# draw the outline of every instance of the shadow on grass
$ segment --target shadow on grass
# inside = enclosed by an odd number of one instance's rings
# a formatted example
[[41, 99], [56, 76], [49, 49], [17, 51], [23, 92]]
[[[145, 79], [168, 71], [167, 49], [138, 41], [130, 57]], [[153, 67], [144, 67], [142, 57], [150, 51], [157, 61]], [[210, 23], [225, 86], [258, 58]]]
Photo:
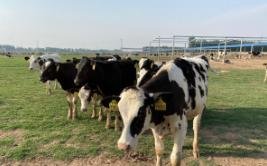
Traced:
[[[201, 156], [219, 156], [224, 157], [228, 156], [237, 157], [243, 157], [262, 158], [266, 158], [267, 142], [267, 108], [245, 108], [223, 109], [216, 109], [210, 108], [203, 114], [201, 132], [200, 148]], [[189, 122], [189, 130], [188, 135], [192, 135], [192, 123]], [[185, 149], [192, 149], [192, 146], [185, 146]]]

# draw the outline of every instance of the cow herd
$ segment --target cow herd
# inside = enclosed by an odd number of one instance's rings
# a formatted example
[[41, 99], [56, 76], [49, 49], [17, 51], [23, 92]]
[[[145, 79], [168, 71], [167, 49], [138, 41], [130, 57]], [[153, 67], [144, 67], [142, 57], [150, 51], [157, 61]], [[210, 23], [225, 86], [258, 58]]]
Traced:
[[[34, 56], [24, 58], [29, 62], [29, 69], [36, 69], [40, 71], [40, 81], [49, 85], [47, 92], [51, 95], [51, 81], [58, 82], [63, 90], [65, 91], [68, 105], [68, 118], [74, 120], [77, 115], [76, 105], [79, 97], [81, 102], [81, 111], [87, 111], [90, 101], [93, 105], [92, 118], [96, 117], [96, 106], [101, 105], [98, 115], [98, 120], [101, 121], [105, 111], [106, 115], [106, 128], [110, 128], [111, 124], [111, 113], [113, 110], [115, 117], [115, 130], [119, 132], [122, 126], [121, 136], [118, 140], [117, 145], [119, 149], [127, 151], [136, 148], [140, 135], [146, 130], [151, 129], [154, 137], [155, 145], [155, 150], [157, 158], [156, 165], [162, 165], [162, 158], [164, 147], [163, 138], [169, 134], [173, 136], [173, 147], [170, 158], [171, 165], [180, 165], [182, 158], [182, 150], [187, 130], [187, 120], [193, 119], [193, 129], [194, 133], [193, 144], [193, 154], [194, 158], [199, 158], [199, 134], [201, 117], [206, 105], [208, 90], [208, 75], [209, 63], [207, 58], [202, 55], [190, 58], [178, 58], [164, 63], [160, 62], [156, 62], [147, 58], [141, 58], [139, 61], [128, 58], [122, 58], [116, 55], [111, 57], [96, 57], [92, 58], [84, 57], [80, 59], [74, 58], [65, 62], [60, 62], [60, 56], [56, 54], [36, 57]], [[119, 125], [122, 119], [123, 126]], [[104, 110], [102, 112], [102, 105]]]

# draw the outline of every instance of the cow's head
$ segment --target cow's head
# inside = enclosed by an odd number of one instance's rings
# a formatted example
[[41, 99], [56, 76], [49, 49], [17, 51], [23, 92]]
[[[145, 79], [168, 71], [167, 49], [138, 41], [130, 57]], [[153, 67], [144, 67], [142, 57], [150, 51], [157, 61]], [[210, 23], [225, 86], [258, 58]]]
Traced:
[[96, 62], [90, 60], [89, 58], [83, 57], [77, 65], [77, 72], [74, 82], [77, 86], [81, 86], [85, 85], [88, 81], [89, 79], [90, 81], [90, 77], [93, 76], [95, 68], [96, 68]]
[[[118, 101], [118, 105], [119, 111], [123, 121], [124, 127], [120, 137], [118, 141], [118, 148], [122, 150], [126, 150], [135, 149], [135, 148], [137, 144], [139, 135], [140, 135], [146, 130], [150, 128], [151, 126], [152, 111], [156, 111], [154, 109], [155, 102], [163, 95], [163, 93], [159, 93], [155, 94], [153, 93], [147, 94], [141, 89], [134, 87], [130, 87], [132, 88], [127, 88], [121, 93], [120, 97], [113, 97], [104, 99], [102, 100], [107, 100], [111, 101], [116, 100]], [[101, 102], [104, 103], [110, 103], [107, 101]], [[167, 94], [168, 95], [171, 93]]]
[[59, 69], [59, 64], [55, 62], [54, 61], [53, 59], [49, 59], [46, 63], [45, 61], [44, 68], [43, 72], [42, 72], [40, 77], [40, 81], [45, 82], [49, 80], [55, 80], [57, 75], [57, 73]]
[[91, 99], [91, 94], [92, 96], [91, 90], [86, 88], [84, 85], [79, 91], [78, 95], [81, 102], [81, 110], [82, 112], [86, 112], [88, 108], [88, 105]]
[[44, 63], [44, 59], [40, 57], [37, 57], [33, 55], [29, 56], [31, 57], [24, 57], [25, 60], [29, 62], [29, 70], [35, 70], [33, 69], [37, 70], [41, 69], [41, 68]]

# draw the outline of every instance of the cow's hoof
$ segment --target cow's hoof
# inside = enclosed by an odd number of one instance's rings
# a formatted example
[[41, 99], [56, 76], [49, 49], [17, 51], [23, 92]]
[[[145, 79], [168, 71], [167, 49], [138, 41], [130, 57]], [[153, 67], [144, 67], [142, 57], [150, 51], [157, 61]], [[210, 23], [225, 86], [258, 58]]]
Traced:
[[106, 125], [105, 127], [106, 129], [110, 129], [110, 125]]
[[93, 115], [91, 117], [92, 119], [96, 117], [97, 116]]
[[193, 155], [194, 159], [198, 159], [199, 157], [199, 153], [200, 152], [197, 151], [193, 152]]
[[99, 122], [102, 121], [102, 117], [99, 117], [98, 120]]

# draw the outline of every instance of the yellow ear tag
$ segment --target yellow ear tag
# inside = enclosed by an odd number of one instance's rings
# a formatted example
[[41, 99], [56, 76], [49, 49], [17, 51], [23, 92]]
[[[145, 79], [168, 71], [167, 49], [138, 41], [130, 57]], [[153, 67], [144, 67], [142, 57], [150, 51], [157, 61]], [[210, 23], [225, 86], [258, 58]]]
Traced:
[[166, 104], [161, 98], [159, 99], [155, 102], [155, 110], [158, 111], [166, 111]]
[[118, 102], [116, 100], [112, 100], [109, 104], [109, 109], [110, 107], [111, 111], [117, 111], [118, 109]]

